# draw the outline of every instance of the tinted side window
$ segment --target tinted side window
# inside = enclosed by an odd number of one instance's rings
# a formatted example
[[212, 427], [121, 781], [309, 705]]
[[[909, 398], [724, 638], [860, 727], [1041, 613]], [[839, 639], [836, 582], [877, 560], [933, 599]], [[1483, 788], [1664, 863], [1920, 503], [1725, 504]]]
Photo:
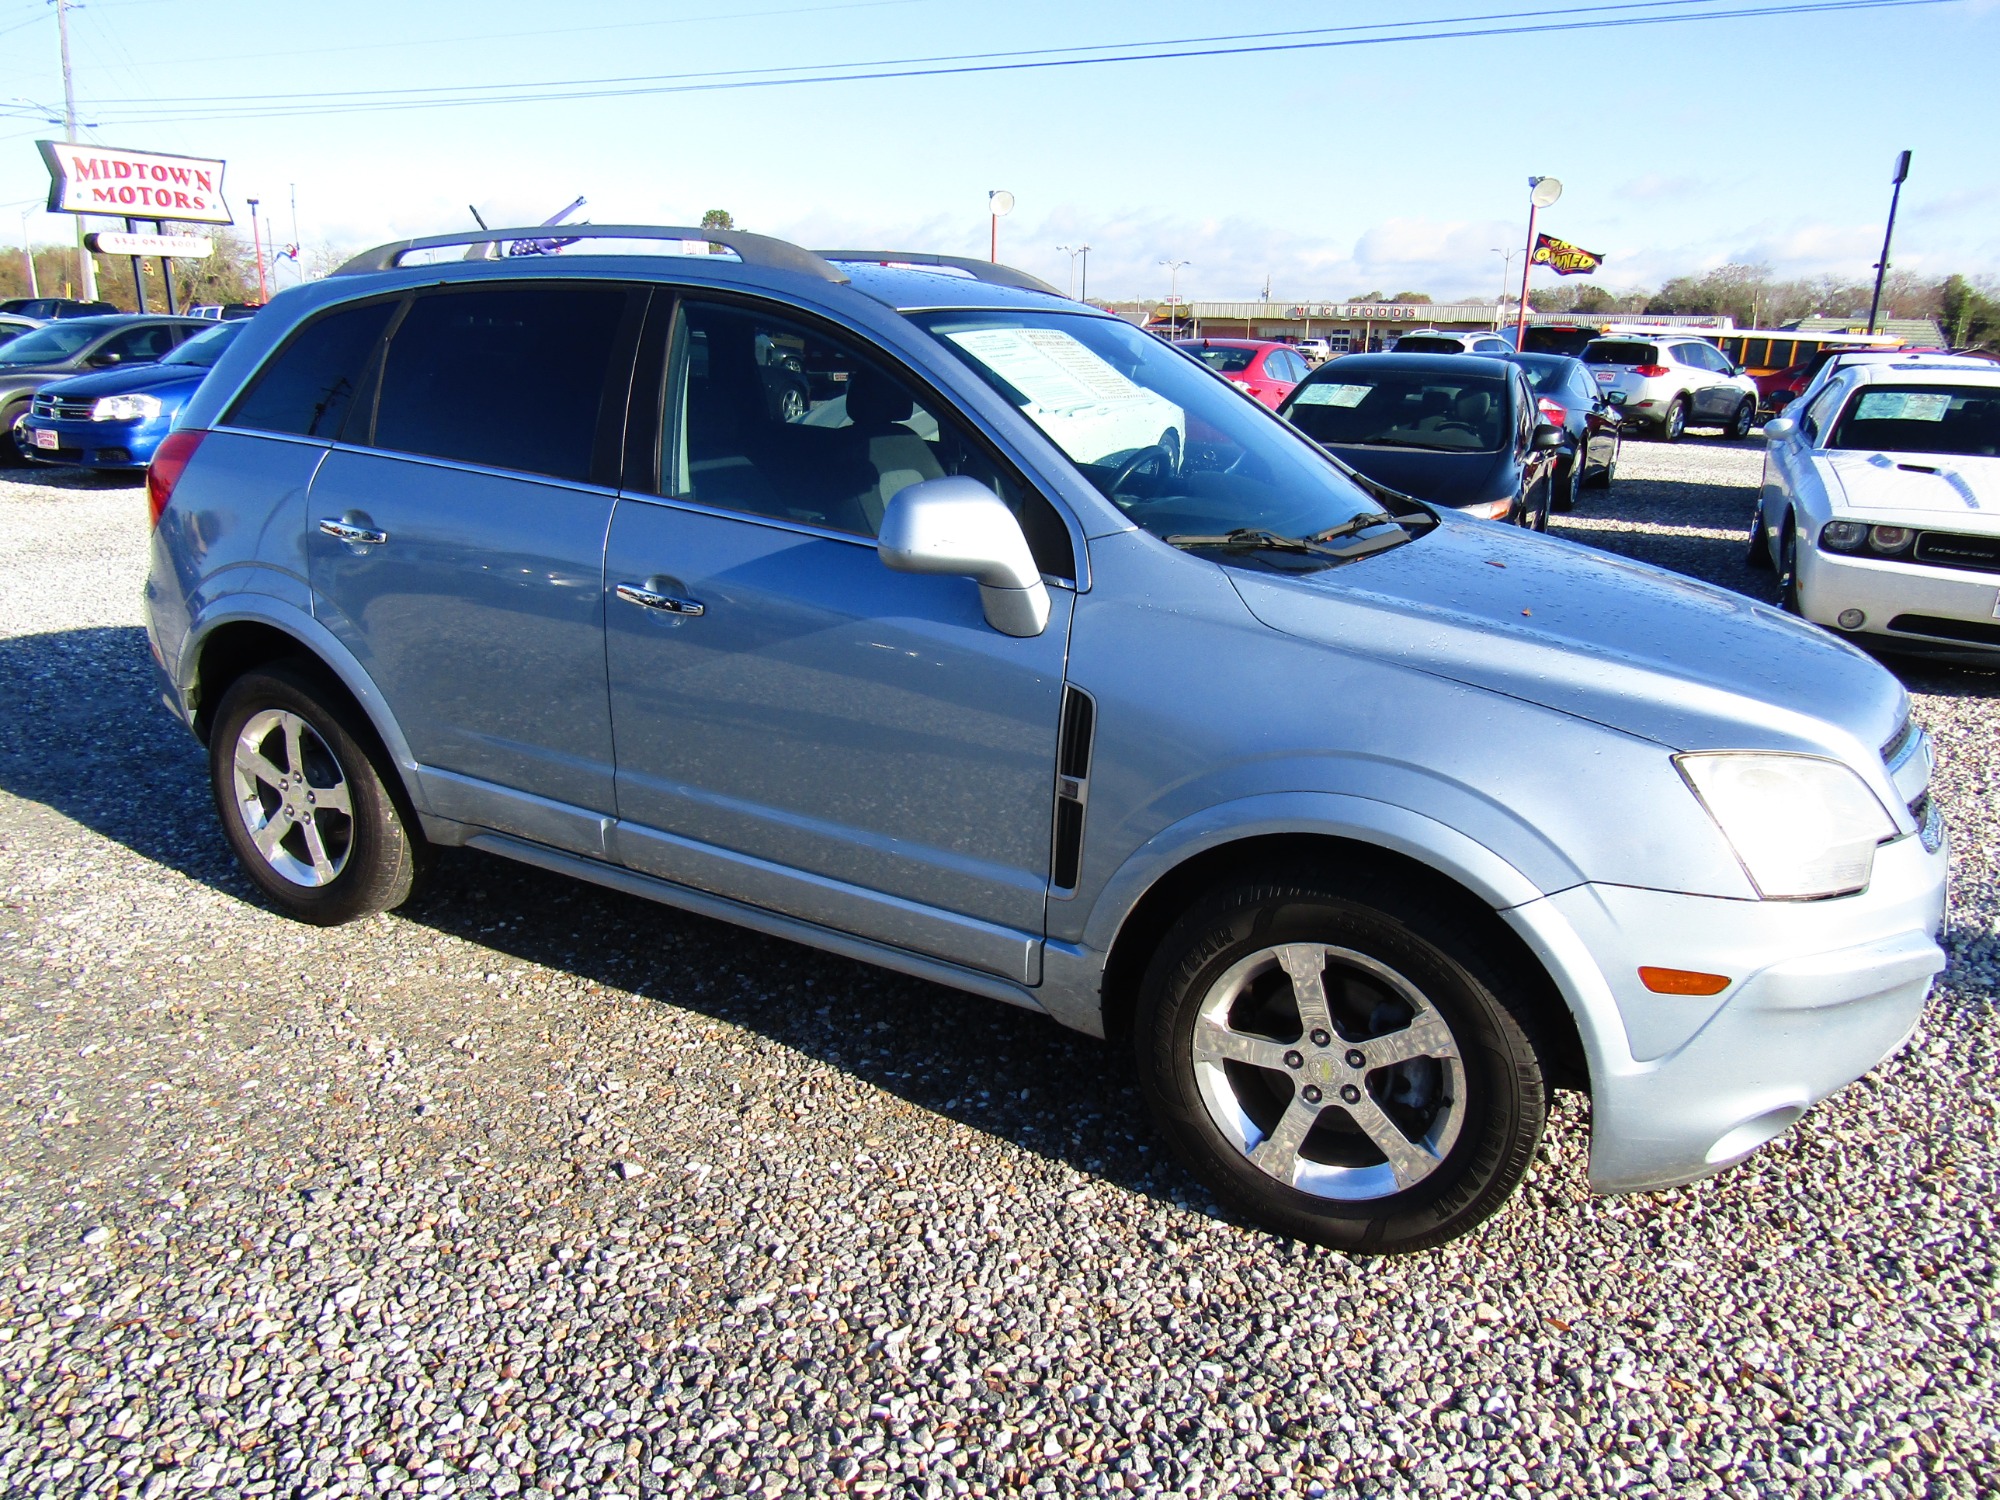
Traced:
[[1805, 414], [1800, 426], [1808, 437], [1817, 439], [1829, 420], [1843, 392], [1837, 387], [1828, 386], [1814, 401]]
[[397, 303], [388, 301], [336, 310], [311, 322], [280, 350], [224, 418], [224, 424], [261, 431], [332, 439], [339, 434], [363, 372]]
[[420, 296], [392, 336], [383, 370], [373, 441], [374, 447], [578, 481], [589, 480], [612, 355], [629, 296], [622, 286], [533, 286]]
[[172, 325], [149, 325], [123, 330], [105, 343], [97, 355], [116, 354], [123, 363], [155, 362], [173, 349], [177, 341]]

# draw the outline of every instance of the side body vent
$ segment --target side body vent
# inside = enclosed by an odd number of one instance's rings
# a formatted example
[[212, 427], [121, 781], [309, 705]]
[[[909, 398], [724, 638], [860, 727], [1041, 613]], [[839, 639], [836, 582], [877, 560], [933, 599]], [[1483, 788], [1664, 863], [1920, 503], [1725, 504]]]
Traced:
[[1057, 894], [1072, 894], [1079, 877], [1095, 719], [1095, 704], [1090, 695], [1070, 684], [1064, 690], [1058, 751], [1051, 885]]

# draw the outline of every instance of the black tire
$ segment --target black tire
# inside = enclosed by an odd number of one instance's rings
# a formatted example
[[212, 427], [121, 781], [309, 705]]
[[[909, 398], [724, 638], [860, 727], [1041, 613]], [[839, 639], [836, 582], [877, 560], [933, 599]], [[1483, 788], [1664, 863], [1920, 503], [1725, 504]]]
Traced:
[[[391, 793], [388, 775], [370, 750], [375, 736], [319, 674], [304, 664], [287, 662], [248, 672], [231, 685], [218, 706], [209, 739], [210, 782], [225, 833], [247, 875], [274, 907], [299, 920], [324, 927], [350, 922], [400, 905], [413, 889], [425, 850], [414, 820]], [[262, 768], [238, 775], [239, 742], [255, 740], [244, 765]], [[260, 831], [273, 851], [267, 855], [258, 845]], [[344, 787], [345, 811], [335, 804]]]
[[1595, 474], [1587, 477], [1584, 482], [1587, 486], [1596, 489], [1608, 490], [1612, 485], [1617, 465], [1622, 448], [1622, 437], [1614, 437], [1612, 455], [1603, 468]]
[[25, 400], [16, 402], [0, 409], [0, 467], [11, 468], [27, 467], [29, 462], [16, 441], [16, 425], [29, 415], [31, 402]]
[[1554, 498], [1551, 508], [1555, 513], [1569, 513], [1574, 511], [1582, 482], [1581, 475], [1586, 456], [1581, 452], [1562, 463], [1554, 483]]
[[1524, 488], [1513, 509], [1513, 522], [1522, 529], [1546, 532], [1550, 499], [1550, 489], [1546, 481], [1531, 487]]
[[1802, 616], [1797, 577], [1797, 541], [1796, 526], [1792, 517], [1788, 515], [1783, 524], [1780, 535], [1777, 580], [1780, 605], [1785, 611]]
[[1726, 434], [1731, 440], [1740, 441], [1747, 439], [1755, 424], [1756, 414], [1756, 402], [1746, 398], [1739, 404]]
[[[1467, 1233], [1513, 1194], [1532, 1160], [1547, 1114], [1546, 1072], [1533, 1027], [1508, 971], [1428, 894], [1358, 873], [1231, 886], [1196, 903], [1159, 945], [1141, 989], [1134, 1042], [1142, 1088], [1177, 1155], [1231, 1209], [1273, 1231], [1345, 1250], [1382, 1254], [1425, 1250]], [[1287, 971], [1240, 982], [1233, 977], [1267, 960], [1275, 945], [1323, 945], [1341, 955], [1278, 947], [1318, 964], [1329, 1002], [1329, 1041], [1315, 1045]], [[1213, 1013], [1226, 1003], [1225, 1027], [1253, 1004], [1254, 1044], [1274, 1058], [1271, 1066], [1234, 1061], [1196, 1064], [1197, 1039], [1218, 1036]], [[1440, 1019], [1456, 1061], [1439, 1053], [1356, 1072], [1360, 1049]], [[1415, 1165], [1407, 1185], [1343, 1098], [1392, 1123]], [[1211, 1110], [1203, 1089], [1228, 1089], [1246, 1113]], [[1287, 1181], [1252, 1160], [1276, 1138]], [[1409, 1070], [1430, 1068], [1434, 1097], [1421, 1101]], [[1423, 1129], [1432, 1145], [1420, 1148], [1391, 1110]], [[1308, 1119], [1287, 1155], [1283, 1121]], [[1317, 1192], [1294, 1184], [1301, 1173], [1317, 1173]]]
[[1671, 403], [1666, 415], [1660, 423], [1659, 436], [1661, 441], [1669, 443], [1679, 442], [1685, 434], [1687, 423], [1687, 404], [1684, 398], [1678, 397]]
[[1773, 564], [1764, 527], [1761, 499], [1753, 511], [1746, 553], [1746, 563], [1753, 571], [1773, 571]]

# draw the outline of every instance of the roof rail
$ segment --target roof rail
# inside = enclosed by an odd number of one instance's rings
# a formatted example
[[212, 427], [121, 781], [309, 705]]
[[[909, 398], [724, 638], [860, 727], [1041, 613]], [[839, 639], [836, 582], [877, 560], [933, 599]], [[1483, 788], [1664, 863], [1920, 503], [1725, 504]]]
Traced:
[[869, 263], [948, 268], [967, 272], [975, 280], [1020, 289], [1037, 291], [1060, 297], [1064, 295], [1050, 284], [1031, 274], [1006, 265], [979, 261], [975, 258], [918, 252], [862, 250], [823, 250], [816, 253], [822, 260], [833, 263]]
[[742, 231], [691, 227], [586, 224], [478, 230], [399, 240], [362, 252], [341, 265], [334, 275], [357, 274], [395, 269], [411, 251], [466, 245], [469, 259], [491, 258], [501, 243], [513, 241], [592, 239], [702, 241], [732, 250], [744, 264], [789, 271], [822, 280], [844, 283], [848, 278], [825, 259], [784, 240]]

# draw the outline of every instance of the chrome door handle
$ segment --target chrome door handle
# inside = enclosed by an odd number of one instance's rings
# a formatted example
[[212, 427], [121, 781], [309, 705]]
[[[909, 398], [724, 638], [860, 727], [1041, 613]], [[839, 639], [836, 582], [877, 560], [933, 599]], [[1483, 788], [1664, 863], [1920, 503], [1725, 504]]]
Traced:
[[347, 543], [361, 545], [376, 545], [386, 543], [388, 535], [385, 531], [351, 524], [335, 518], [326, 518], [319, 521], [319, 529], [322, 533]]
[[647, 608], [685, 617], [701, 617], [705, 612], [704, 605], [698, 601], [675, 597], [634, 583], [619, 583], [615, 591], [619, 599]]

